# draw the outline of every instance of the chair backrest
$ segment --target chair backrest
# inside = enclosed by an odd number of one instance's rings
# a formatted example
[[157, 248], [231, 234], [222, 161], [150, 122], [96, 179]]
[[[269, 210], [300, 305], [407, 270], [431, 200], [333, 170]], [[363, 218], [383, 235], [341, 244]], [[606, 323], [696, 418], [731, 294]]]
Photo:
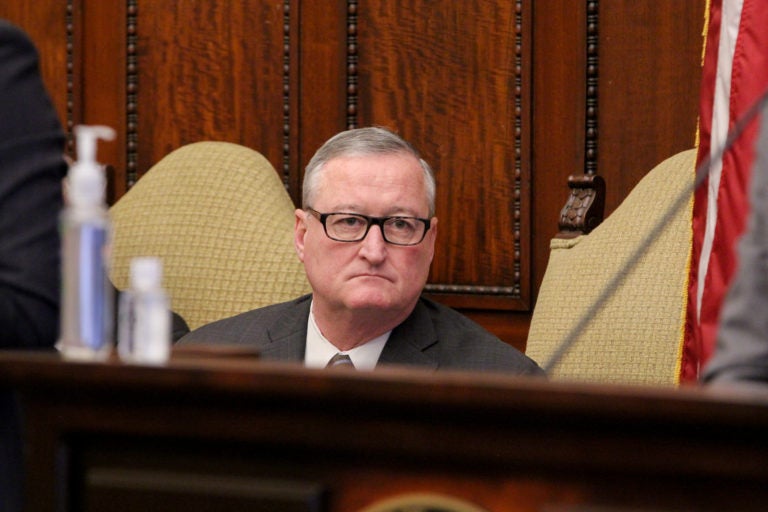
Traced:
[[297, 257], [293, 243], [294, 206], [273, 166], [257, 151], [231, 143], [207, 141], [186, 145], [170, 153], [148, 171], [110, 210], [114, 231], [112, 254], [111, 280], [119, 290], [128, 287], [130, 259], [137, 256], [160, 256], [164, 265], [163, 284], [171, 296], [172, 308], [184, 318], [191, 329], [218, 319], [266, 305], [294, 298], [310, 290], [303, 267]]
[[589, 234], [570, 239], [552, 239], [549, 261], [534, 310], [527, 343], [526, 353], [542, 365], [546, 364], [569, 333], [588, 312], [614, 277], [626, 269], [628, 260], [641, 244], [651, 242], [636, 265], [627, 273], [613, 295], [600, 308], [551, 372], [551, 378], [612, 383], [674, 385], [678, 382], [687, 293], [687, 281], [692, 232], [691, 228], [692, 194], [685, 205], [676, 212], [658, 237], [649, 241], [650, 234], [675, 201], [693, 185], [696, 150], [688, 150], [668, 158], [645, 176], [611, 215]]

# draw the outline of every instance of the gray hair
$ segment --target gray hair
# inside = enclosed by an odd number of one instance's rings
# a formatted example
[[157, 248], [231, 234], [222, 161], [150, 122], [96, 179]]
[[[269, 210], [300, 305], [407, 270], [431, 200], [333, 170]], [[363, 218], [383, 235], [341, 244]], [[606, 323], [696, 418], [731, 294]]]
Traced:
[[423, 170], [424, 181], [429, 209], [429, 217], [433, 217], [435, 213], [436, 182], [432, 169], [411, 144], [390, 130], [382, 127], [366, 127], [340, 132], [331, 138], [320, 147], [311, 159], [306, 168], [303, 183], [302, 201], [304, 209], [312, 205], [310, 199], [316, 190], [319, 176], [323, 166], [329, 161], [339, 157], [358, 155], [392, 154], [405, 153], [414, 156], [419, 162]]

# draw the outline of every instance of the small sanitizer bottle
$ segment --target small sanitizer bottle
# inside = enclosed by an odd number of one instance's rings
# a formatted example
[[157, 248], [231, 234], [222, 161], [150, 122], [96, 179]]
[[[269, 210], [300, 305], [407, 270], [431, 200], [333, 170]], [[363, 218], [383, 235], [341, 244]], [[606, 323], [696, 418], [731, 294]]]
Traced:
[[67, 174], [65, 207], [61, 215], [60, 230], [62, 245], [62, 284], [60, 334], [57, 346], [63, 357], [68, 359], [89, 360], [103, 360], [109, 356], [113, 348], [114, 308], [113, 289], [108, 277], [108, 250], [111, 233], [105, 198], [106, 177], [103, 168], [96, 162], [96, 147], [98, 139], [113, 140], [115, 133], [110, 127], [78, 125], [74, 129], [77, 146], [77, 161], [72, 164]]
[[121, 293], [119, 309], [118, 338], [118, 354], [123, 362], [143, 364], [165, 364], [169, 359], [171, 344], [171, 314], [169, 297], [161, 285], [162, 279], [162, 261], [155, 257], [138, 257], [131, 260], [130, 273], [130, 289]]

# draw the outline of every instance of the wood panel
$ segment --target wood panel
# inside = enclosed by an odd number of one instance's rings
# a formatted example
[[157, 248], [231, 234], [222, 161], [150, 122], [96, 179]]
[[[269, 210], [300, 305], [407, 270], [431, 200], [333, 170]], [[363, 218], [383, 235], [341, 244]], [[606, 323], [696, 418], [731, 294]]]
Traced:
[[681, 0], [665, 3], [662, 9], [657, 0], [602, 0], [599, 4], [599, 88], [597, 170], [607, 178], [606, 211], [611, 212], [635, 185], [652, 167], [673, 154], [694, 147], [699, 94], [704, 2], [697, 0]]
[[276, 2], [231, 1], [223, 2], [166, 0], [143, 3], [138, 16], [138, 59], [139, 81], [137, 98], [139, 122], [138, 137], [138, 170], [147, 169], [166, 154], [182, 145], [203, 139], [228, 141], [242, 144], [261, 151], [277, 169], [283, 170], [284, 146], [284, 111], [288, 101], [283, 85], [283, 6]]
[[693, 144], [703, 13], [701, 0], [536, 0], [455, 2], [448, 0], [338, 0], [311, 3], [298, 0], [172, 1], [4, 0], [0, 13], [28, 30], [40, 49], [43, 73], [64, 124], [105, 123], [118, 129], [118, 141], [101, 146], [100, 155], [113, 168], [112, 199], [117, 199], [162, 156], [184, 143], [205, 139], [233, 141], [262, 151], [279, 172], [295, 202], [299, 202], [303, 166], [325, 138], [352, 125], [387, 124], [414, 142], [437, 170], [440, 234], [428, 290], [437, 298], [469, 315], [512, 344], [524, 346], [530, 315], [548, 258], [549, 239], [557, 232], [558, 215], [568, 196], [567, 178], [591, 170], [607, 180], [607, 213], [613, 209], [647, 170], [664, 158]]
[[534, 272], [536, 283], [541, 283], [549, 255], [549, 240], [557, 234], [559, 210], [566, 202], [568, 190], [565, 183], [569, 175], [583, 173], [585, 169], [586, 101], [586, 39], [587, 25], [586, 8], [573, 9], [572, 0], [537, 0], [534, 5], [533, 56], [534, 63], [533, 76], [534, 83], [532, 136], [533, 142], [533, 224], [531, 244], [534, 252]]
[[[126, 192], [128, 186], [126, 175], [135, 162], [129, 155], [133, 153], [135, 126], [129, 126], [129, 119], [134, 115], [136, 107], [128, 93], [128, 75], [135, 76], [135, 70], [128, 71], [129, 52], [128, 45], [129, 27], [135, 38], [135, 2], [102, 2], [95, 0], [79, 0], [73, 7], [68, 28], [72, 45], [69, 51], [69, 67], [71, 71], [67, 81], [71, 84], [71, 104], [68, 108], [67, 125], [69, 129], [78, 124], [105, 125], [113, 127], [116, 131], [115, 141], [99, 141], [98, 153], [100, 161], [109, 166], [108, 202], [113, 202]], [[71, 145], [74, 140], [70, 133], [70, 153], [74, 156], [76, 152]], [[131, 54], [135, 54], [135, 48], [131, 48]]]
[[298, 54], [298, 64], [300, 107], [298, 114], [300, 138], [297, 142], [300, 156], [299, 174], [303, 177], [303, 169], [314, 153], [328, 138], [349, 126], [349, 117], [356, 118], [356, 99], [359, 93], [359, 87], [356, 80], [358, 69], [355, 43], [357, 39], [357, 2], [336, 0], [327, 2], [302, 2], [299, 6], [291, 8], [291, 22], [298, 24], [291, 32], [291, 54]]
[[[437, 215], [441, 220], [437, 248], [428, 287], [440, 300], [457, 306], [529, 309], [529, 246], [522, 241], [528, 237], [530, 218], [530, 177], [527, 122], [530, 106], [529, 76], [530, 12], [523, 9], [523, 2], [494, 3], [473, 1], [459, 3], [427, 1], [361, 1], [358, 9], [359, 125], [381, 124], [391, 126], [419, 147], [436, 171], [438, 186]], [[460, 300], [453, 300], [452, 294], [461, 294]]]

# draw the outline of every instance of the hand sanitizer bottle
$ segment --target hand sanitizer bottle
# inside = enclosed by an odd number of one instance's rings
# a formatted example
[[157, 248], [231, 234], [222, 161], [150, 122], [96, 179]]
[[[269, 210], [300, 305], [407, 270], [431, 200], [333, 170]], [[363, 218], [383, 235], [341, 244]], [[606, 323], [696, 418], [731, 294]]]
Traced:
[[78, 125], [74, 129], [77, 145], [77, 161], [70, 167], [67, 178], [65, 207], [61, 216], [62, 262], [62, 292], [60, 326], [60, 336], [56, 347], [66, 359], [103, 360], [110, 355], [113, 345], [113, 288], [108, 278], [107, 255], [111, 232], [105, 199], [105, 189], [106, 181], [103, 168], [96, 162], [96, 146], [98, 138], [112, 140], [116, 133], [110, 127]]
[[169, 359], [171, 343], [171, 317], [169, 297], [161, 285], [162, 279], [162, 261], [155, 257], [139, 257], [132, 259], [130, 269], [130, 289], [121, 293], [119, 309], [118, 338], [118, 354], [123, 362], [158, 365], [166, 363]]

